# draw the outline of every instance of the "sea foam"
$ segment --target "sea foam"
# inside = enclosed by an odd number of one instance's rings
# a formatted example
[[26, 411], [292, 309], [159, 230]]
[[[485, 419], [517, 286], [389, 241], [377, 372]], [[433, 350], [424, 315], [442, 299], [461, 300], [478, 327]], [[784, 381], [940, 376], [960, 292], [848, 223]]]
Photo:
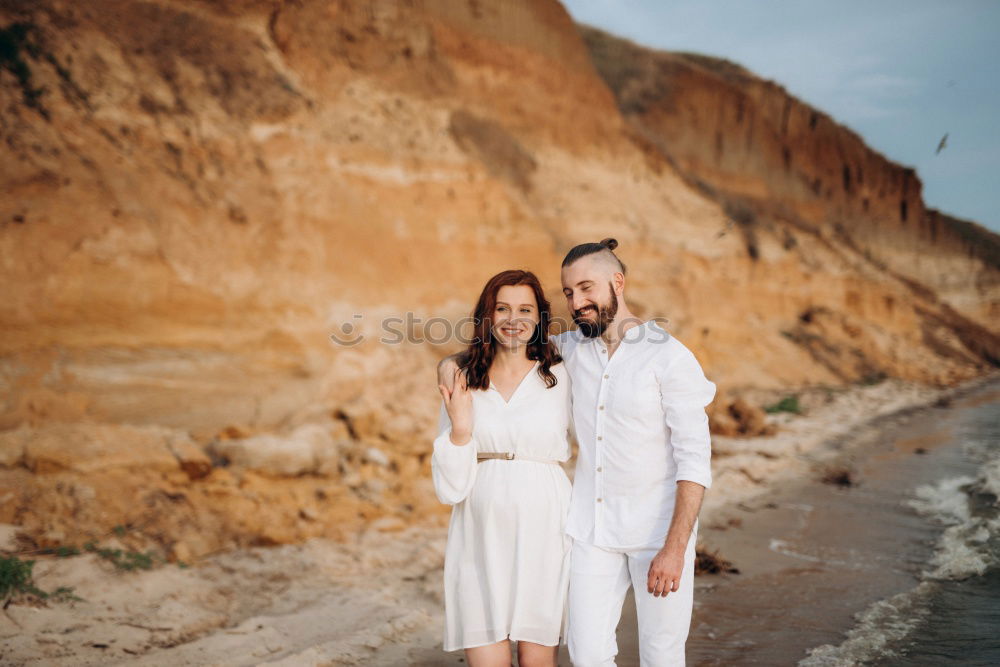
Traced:
[[907, 504], [914, 510], [943, 527], [927, 570], [922, 573], [920, 583], [913, 589], [874, 603], [856, 616], [856, 623], [840, 645], [822, 645], [809, 650], [807, 657], [798, 663], [800, 667], [825, 667], [853, 665], [899, 656], [904, 639], [927, 620], [930, 600], [943, 581], [963, 579], [984, 574], [987, 570], [1000, 566], [1000, 460], [997, 451], [987, 448], [979, 452], [984, 461], [974, 476], [957, 476], [919, 487]]

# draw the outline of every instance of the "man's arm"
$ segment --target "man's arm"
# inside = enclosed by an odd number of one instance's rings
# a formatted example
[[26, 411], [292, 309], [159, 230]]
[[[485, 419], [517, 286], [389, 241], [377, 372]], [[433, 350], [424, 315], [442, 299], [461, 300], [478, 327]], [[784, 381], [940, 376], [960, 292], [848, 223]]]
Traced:
[[651, 562], [647, 582], [647, 590], [655, 596], [665, 596], [670, 592], [674, 592], [678, 590], [684, 564], [684, 557], [703, 499], [705, 487], [700, 484], [686, 480], [679, 480], [677, 484], [677, 491], [674, 511], [670, 527], [664, 545]]
[[706, 379], [695, 357], [683, 347], [679, 355], [671, 362], [660, 378], [661, 401], [666, 423], [670, 431], [671, 450], [677, 467], [675, 504], [671, 524], [663, 547], [651, 563], [647, 583], [648, 591], [655, 596], [666, 595], [677, 590], [684, 564], [684, 556], [701, 506], [705, 491], [711, 484], [711, 472], [710, 465], [711, 443], [707, 416], [704, 409], [714, 398], [716, 386]]
[[686, 549], [702, 504], [706, 488], [698, 483], [686, 480], [679, 480], [677, 484], [677, 492], [674, 511], [670, 527], [664, 545], [665, 550], [683, 555]]

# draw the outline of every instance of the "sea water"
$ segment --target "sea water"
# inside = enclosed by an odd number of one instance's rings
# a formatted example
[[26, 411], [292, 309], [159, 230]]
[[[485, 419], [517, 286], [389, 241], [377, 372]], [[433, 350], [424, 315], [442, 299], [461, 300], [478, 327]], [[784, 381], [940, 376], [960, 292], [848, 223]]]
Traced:
[[871, 604], [855, 616], [856, 622], [841, 642], [813, 647], [798, 665], [808, 667], [835, 665], [1000, 665], [1000, 479], [1000, 406], [995, 392], [954, 408], [946, 418], [952, 421], [956, 453], [940, 471], [940, 479], [917, 486], [903, 503], [936, 529], [926, 561], [920, 565], [919, 582], [910, 589]]

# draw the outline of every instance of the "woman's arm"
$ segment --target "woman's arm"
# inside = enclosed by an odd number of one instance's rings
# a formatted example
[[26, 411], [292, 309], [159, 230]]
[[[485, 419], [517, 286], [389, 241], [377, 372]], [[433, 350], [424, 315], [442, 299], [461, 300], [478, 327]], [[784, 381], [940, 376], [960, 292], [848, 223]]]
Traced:
[[442, 401], [439, 416], [438, 434], [433, 443], [432, 464], [432, 475], [436, 493], [441, 502], [454, 505], [466, 499], [475, 482], [477, 467], [477, 446], [472, 435], [473, 408], [471, 395], [456, 366], [452, 377], [453, 390], [448, 390], [444, 384], [439, 384]]

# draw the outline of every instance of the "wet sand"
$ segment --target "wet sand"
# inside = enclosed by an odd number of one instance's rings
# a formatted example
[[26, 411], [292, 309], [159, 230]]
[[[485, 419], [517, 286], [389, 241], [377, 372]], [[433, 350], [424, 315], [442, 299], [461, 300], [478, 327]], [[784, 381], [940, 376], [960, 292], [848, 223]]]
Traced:
[[[826, 463], [850, 469], [853, 486], [838, 486], [818, 481], [819, 475], [778, 486], [772, 491], [733, 508], [741, 526], [703, 530], [699, 542], [734, 562], [741, 574], [706, 575], [696, 579], [696, 603], [688, 645], [688, 663], [696, 665], [762, 664], [791, 665], [806, 657], [808, 649], [825, 644], [838, 645], [855, 622], [855, 615], [879, 601], [919, 586], [940, 530], [907, 505], [917, 487], [966, 470], [963, 441], [955, 429], [955, 418], [963, 408], [989, 404], [1000, 408], [1000, 384], [992, 383], [955, 400], [946, 407], [904, 413], [880, 419], [840, 443], [840, 454]], [[622, 665], [637, 664], [633, 613], [621, 622]]]

